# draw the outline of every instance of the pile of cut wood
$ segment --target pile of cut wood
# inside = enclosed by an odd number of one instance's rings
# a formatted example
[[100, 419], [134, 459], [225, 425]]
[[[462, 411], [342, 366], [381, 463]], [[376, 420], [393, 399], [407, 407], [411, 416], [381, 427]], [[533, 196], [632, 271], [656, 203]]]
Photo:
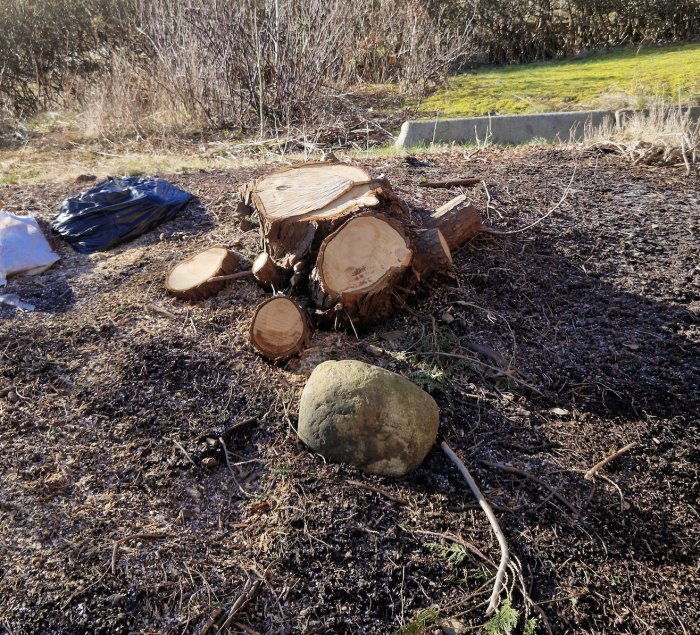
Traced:
[[[393, 191], [386, 179], [374, 179], [361, 168], [337, 162], [305, 164], [278, 172], [247, 184], [240, 189], [243, 211], [257, 215], [261, 230], [261, 253], [254, 261], [251, 273], [260, 284], [275, 294], [258, 306], [253, 315], [250, 333], [251, 344], [270, 360], [286, 359], [301, 351], [308, 343], [313, 325], [328, 328], [360, 328], [387, 318], [398, 307], [405, 306], [407, 296], [432, 275], [452, 266], [452, 252], [481, 231], [482, 222], [477, 210], [461, 195], [437, 210], [425, 226], [413, 222], [406, 205]], [[249, 274], [234, 273], [240, 259], [224, 248], [212, 248], [181, 263], [168, 274], [165, 285], [171, 293], [186, 299], [200, 299], [217, 292], [227, 280]]]

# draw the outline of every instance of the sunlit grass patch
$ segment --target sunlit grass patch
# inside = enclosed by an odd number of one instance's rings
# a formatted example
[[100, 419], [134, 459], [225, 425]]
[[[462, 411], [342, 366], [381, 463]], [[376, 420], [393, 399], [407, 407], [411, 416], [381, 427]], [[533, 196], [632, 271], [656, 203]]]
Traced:
[[623, 50], [582, 59], [480, 69], [475, 72], [453, 77], [448, 86], [423, 102], [420, 112], [423, 117], [438, 114], [442, 117], [541, 112], [590, 108], [644, 108], [652, 97], [671, 97], [686, 102], [694, 98], [700, 98], [700, 42], [686, 45]]

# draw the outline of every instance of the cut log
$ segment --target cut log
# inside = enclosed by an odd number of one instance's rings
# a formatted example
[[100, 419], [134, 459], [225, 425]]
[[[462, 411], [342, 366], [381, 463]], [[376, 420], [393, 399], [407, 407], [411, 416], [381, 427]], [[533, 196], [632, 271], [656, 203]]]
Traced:
[[445, 189], [456, 187], [473, 187], [481, 183], [483, 179], [479, 178], [458, 178], [454, 179], [434, 181], [425, 181], [419, 182], [419, 186], [428, 188]]
[[242, 196], [249, 196], [253, 206], [259, 217], [266, 251], [277, 265], [286, 271], [310, 255], [312, 263], [322, 240], [350, 218], [367, 211], [407, 220], [408, 212], [406, 206], [394, 195], [387, 181], [372, 179], [368, 173], [361, 168], [339, 163], [323, 162], [307, 164], [272, 174], [242, 188]]
[[466, 196], [460, 195], [438, 208], [432, 215], [428, 227], [440, 230], [449, 248], [453, 253], [482, 230], [482, 220], [478, 211], [471, 203], [467, 201]]
[[412, 264], [412, 268], [416, 275], [418, 281], [422, 281], [434, 274], [438, 272], [447, 270], [453, 263], [450, 249], [441, 231], [435, 228], [430, 228], [417, 231], [413, 240], [414, 252], [414, 256]]
[[265, 288], [277, 291], [283, 288], [286, 282], [285, 272], [275, 264], [271, 257], [266, 252], [261, 252], [253, 263], [252, 268], [253, 275], [258, 283]]
[[320, 247], [316, 265], [310, 277], [310, 287], [314, 301], [323, 317], [332, 318], [335, 326], [350, 323], [355, 327], [376, 322], [387, 317], [394, 311], [394, 288], [410, 265], [413, 255], [410, 241], [403, 228], [395, 219], [367, 213], [349, 220], [323, 241]]
[[226, 280], [211, 279], [232, 274], [239, 265], [240, 260], [238, 255], [224, 247], [212, 247], [181, 262], [167, 273], [165, 284], [167, 291], [176, 297], [187, 300], [202, 300], [217, 293], [226, 285]]
[[254, 348], [266, 358], [273, 361], [284, 360], [302, 352], [309, 343], [312, 332], [309, 319], [305, 310], [293, 300], [284, 296], [274, 296], [261, 303], [255, 310], [250, 329], [250, 341]]

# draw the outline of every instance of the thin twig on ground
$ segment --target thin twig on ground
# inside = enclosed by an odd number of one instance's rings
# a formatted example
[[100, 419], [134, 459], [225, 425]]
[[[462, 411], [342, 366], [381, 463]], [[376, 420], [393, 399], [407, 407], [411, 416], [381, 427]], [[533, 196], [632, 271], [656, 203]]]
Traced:
[[417, 529], [408, 529], [400, 525], [401, 528], [408, 533], [412, 533], [440, 538], [452, 542], [461, 546], [470, 551], [479, 558], [492, 569], [497, 570], [498, 566], [495, 562], [485, 554], [476, 546], [460, 537], [450, 533], [443, 533]]
[[110, 567], [108, 566], [101, 575], [100, 575], [92, 582], [86, 586], [73, 593], [64, 603], [61, 608], [61, 610], [65, 610], [70, 604], [73, 600], [82, 595], [88, 590], [94, 586], [104, 578], [110, 570]]
[[347, 479], [345, 482], [378, 494], [398, 504], [405, 506], [409, 506], [409, 501], [393, 494], [381, 488], [363, 482]]
[[544, 396], [540, 390], [514, 375], [511, 371], [493, 366], [482, 361], [476, 358], [458, 354], [439, 351], [430, 351], [432, 352], [420, 353], [416, 353], [416, 355], [435, 355], [465, 360], [478, 364], [483, 367], [498, 373], [528, 388], [541, 396]]
[[618, 484], [608, 477], [603, 474], [597, 475], [614, 487], [617, 491], [619, 495], [620, 499], [620, 512], [623, 513], [625, 512], [625, 508], [626, 502], [622, 491]]
[[219, 632], [224, 632], [231, 624], [235, 616], [242, 611], [245, 607], [257, 594], [262, 583], [259, 579], [251, 583], [251, 581], [247, 579], [241, 594], [234, 603], [229, 612], [224, 622], [220, 627]]
[[224, 610], [220, 608], [216, 608], [212, 613], [205, 623], [201, 630], [200, 635], [207, 635], [211, 629], [223, 614]]
[[479, 463], [492, 468], [501, 470], [524, 478], [538, 484], [546, 489], [558, 500], [562, 503], [577, 517], [580, 511], [569, 501], [558, 492], [558, 490], [527, 471], [512, 465], [498, 462], [492, 462], [480, 459]]
[[196, 464], [190, 455], [187, 451], [177, 439], [173, 439], [173, 441], [176, 446], [184, 455], [187, 459], [192, 465], [196, 466]]
[[504, 231], [485, 228], [482, 231], [489, 234], [501, 236], [517, 234], [531, 229], [543, 221], [558, 209], [567, 199], [577, 171], [577, 164], [575, 164], [571, 178], [562, 195], [558, 202], [537, 220], [519, 229]]
[[[484, 180], [480, 181], [483, 185], [487, 198], [486, 206], [487, 208], [487, 212], [491, 210], [495, 212], [501, 220], [503, 218], [502, 214], [491, 204], [492, 200], [489, 189]], [[487, 233], [491, 233], [495, 230], [490, 230], [487, 228], [482, 228], [482, 231], [486, 231]]]
[[218, 439], [222, 447], [224, 454], [226, 464], [233, 480], [238, 489], [247, 497], [253, 496], [243, 488], [239, 482], [233, 470], [229, 457], [229, 452], [225, 442], [222, 436], [218, 437]]
[[445, 454], [453, 463], [458, 469], [466, 481], [471, 490], [479, 502], [490, 523], [498, 541], [501, 549], [501, 558], [498, 570], [496, 576], [494, 586], [486, 613], [487, 616], [495, 612], [499, 604], [501, 591], [503, 586], [503, 579], [505, 575], [509, 560], [509, 552], [507, 542], [496, 517], [491, 507], [485, 498], [468, 470], [464, 464], [444, 440], [441, 444], [441, 448]]
[[156, 540], [165, 538], [167, 534], [161, 533], [153, 533], [141, 532], [139, 533], [131, 534], [114, 541], [111, 560], [111, 570], [113, 574], [116, 574], [116, 569], [118, 554], [118, 549], [120, 545], [128, 541], [137, 539], [142, 540]]
[[482, 178], [458, 178], [454, 179], [450, 179], [434, 181], [425, 181], [417, 183], [420, 187], [440, 189], [447, 189], [457, 187], [473, 187], [482, 182]]
[[609, 463], [623, 454], [638, 446], [638, 442], [631, 442], [608, 456], [596, 464], [585, 473], [584, 478], [587, 480], [591, 480], [597, 472]]
[[153, 313], [155, 313], [167, 317], [167, 318], [176, 320], [179, 319], [179, 316], [172, 312], [164, 308], [151, 303], [146, 305], [146, 308]]
[[[257, 422], [257, 421], [262, 418], [256, 415], [245, 419], [236, 423], [225, 431], [220, 435], [225, 438], [229, 437], [237, 430]], [[211, 432], [198, 436], [198, 442], [201, 442], [208, 438], [218, 438], [218, 434]], [[224, 409], [226, 411], [228, 407], [228, 402]], [[230, 395], [229, 400], [230, 402]]]

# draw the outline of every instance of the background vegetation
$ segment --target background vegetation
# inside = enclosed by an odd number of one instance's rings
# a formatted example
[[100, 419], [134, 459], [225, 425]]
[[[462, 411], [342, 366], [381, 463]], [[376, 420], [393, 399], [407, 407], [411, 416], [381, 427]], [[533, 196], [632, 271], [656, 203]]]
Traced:
[[700, 34], [700, 0], [370, 0], [0, 0], [0, 116], [24, 118], [56, 107], [80, 113], [81, 128], [101, 134], [143, 136], [164, 132], [226, 128], [244, 135], [254, 133], [277, 135], [349, 127], [362, 120], [354, 115], [363, 96], [379, 85], [390, 86], [389, 94], [401, 98], [410, 94], [414, 104], [442, 83], [448, 75], [480, 62], [500, 64], [548, 59], [634, 43], [652, 43], [684, 40]]
[[629, 49], [580, 59], [483, 68], [451, 78], [449, 84], [425, 100], [420, 107], [423, 115], [457, 116], [541, 112], [587, 108], [644, 108], [659, 98], [678, 103], [679, 98], [683, 103], [700, 99], [700, 43], [678, 46], [653, 47], [639, 50]]

